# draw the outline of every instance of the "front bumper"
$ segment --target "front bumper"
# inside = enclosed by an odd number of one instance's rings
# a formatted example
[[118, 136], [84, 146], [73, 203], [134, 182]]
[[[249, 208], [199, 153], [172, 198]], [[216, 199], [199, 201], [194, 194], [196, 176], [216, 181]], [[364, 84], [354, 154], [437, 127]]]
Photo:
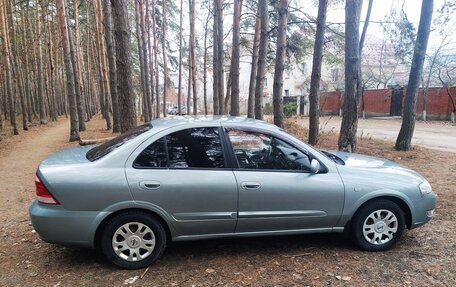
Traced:
[[32, 203], [29, 209], [29, 213], [33, 227], [40, 237], [46, 242], [64, 245], [68, 245], [88, 247], [94, 247], [94, 241], [96, 229], [101, 221], [105, 216], [104, 212], [92, 211], [70, 211], [65, 209], [60, 205], [54, 205], [38, 203], [35, 199]]
[[415, 211], [414, 209], [414, 214], [412, 216], [413, 220], [412, 224], [411, 229], [421, 226], [428, 222], [433, 218], [434, 212], [436, 205], [436, 197], [437, 197], [435, 193], [431, 192], [431, 193], [424, 195], [423, 197], [416, 201], [414, 201]]

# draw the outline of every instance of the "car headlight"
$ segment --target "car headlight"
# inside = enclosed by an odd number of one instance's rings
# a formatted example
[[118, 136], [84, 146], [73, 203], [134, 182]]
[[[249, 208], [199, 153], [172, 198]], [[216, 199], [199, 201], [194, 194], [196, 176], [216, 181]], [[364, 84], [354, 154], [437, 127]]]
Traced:
[[419, 186], [420, 191], [422, 196], [424, 196], [424, 195], [432, 192], [432, 188], [428, 181], [426, 180], [424, 180]]

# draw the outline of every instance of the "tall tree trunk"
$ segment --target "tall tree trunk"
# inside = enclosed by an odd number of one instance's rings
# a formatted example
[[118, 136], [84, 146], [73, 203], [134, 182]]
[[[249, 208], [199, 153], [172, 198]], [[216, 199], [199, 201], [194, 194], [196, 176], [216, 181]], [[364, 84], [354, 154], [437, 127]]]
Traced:
[[211, 13], [210, 9], [211, 5], [209, 3], [208, 8], [208, 14], [204, 25], [205, 29], [204, 38], [204, 46], [203, 67], [203, 89], [204, 107], [205, 115], [208, 115], [207, 96], [207, 54], [208, 49], [207, 45], [208, 29], [208, 25]]
[[420, 19], [414, 51], [411, 70], [407, 88], [403, 118], [401, 128], [397, 138], [395, 146], [396, 150], [408, 151], [412, 148], [411, 143], [414, 132], [417, 96], [427, 48], [432, 18], [433, 6], [433, 0], [423, 0], [422, 3]]
[[113, 16], [115, 41], [117, 76], [118, 84], [117, 89], [119, 97], [119, 106], [121, 106], [120, 113], [120, 126], [121, 132], [125, 132], [135, 127], [137, 123], [135, 108], [135, 103], [132, 85], [132, 72], [130, 50], [130, 38], [131, 38], [129, 26], [127, 4], [128, 1], [124, 0], [111, 0]]
[[146, 17], [147, 37], [147, 45], [149, 57], [149, 69], [150, 73], [149, 77], [150, 85], [150, 106], [151, 118], [155, 117], [154, 116], [154, 73], [153, 58], [151, 42], [150, 24], [149, 7], [149, 0], [145, 0]]
[[145, 26], [146, 24], [145, 9], [147, 9], [145, 4], [145, 0], [140, 0], [140, 15], [141, 19], [140, 23], [141, 31], [141, 36], [142, 50], [144, 66], [145, 93], [145, 97], [147, 116], [147, 121], [150, 121], [152, 118], [152, 107], [151, 94], [150, 90], [151, 88], [149, 80], [149, 68], [148, 45], [148, 39]]
[[18, 131], [17, 127], [15, 105], [15, 101], [13, 89], [12, 75], [11, 72], [12, 68], [11, 64], [10, 45], [9, 41], [8, 28], [7, 13], [5, 5], [4, 0], [1, 0], [0, 5], [0, 23], [1, 27], [0, 27], [2, 42], [2, 48], [3, 60], [5, 68], [6, 80], [6, 87], [7, 99], [9, 110], [10, 122], [13, 129], [13, 134], [18, 136]]
[[263, 121], [263, 95], [265, 76], [267, 55], [268, 43], [269, 39], [268, 35], [269, 25], [268, 4], [268, 0], [259, 0], [260, 29], [259, 57], [258, 58], [258, 69], [256, 77], [255, 92], [255, 118]]
[[[79, 43], [74, 43], [73, 38], [73, 34], [70, 27], [68, 27], [68, 33], [69, 45], [70, 49], [71, 61], [73, 68], [74, 81], [75, 85], [75, 90], [77, 110], [78, 116], [78, 127], [79, 131], [86, 131], [85, 123], [85, 119], [83, 105], [83, 97], [81, 93], [81, 85], [82, 79], [80, 78], [80, 74], [78, 68], [79, 68], [77, 52], [75, 47]], [[66, 6], [66, 19], [70, 19], [68, 11], [68, 6]], [[75, 18], [78, 18], [78, 15], [75, 14]]]
[[162, 23], [162, 31], [163, 35], [162, 39], [163, 67], [163, 74], [164, 72], [163, 79], [164, 79], [163, 86], [163, 116], [166, 117], [167, 115], [167, 110], [166, 106], [167, 100], [167, 96], [168, 74], [167, 62], [166, 51], [166, 36], [167, 22], [166, 18], [167, 13], [166, 9], [166, 0], [162, 0], [162, 14], [163, 12], [162, 18], [163, 16]]
[[120, 132], [120, 115], [118, 98], [117, 89], [117, 79], [115, 61], [115, 52], [113, 40], [112, 25], [112, 21], [110, 0], [103, 0], [103, 18], [105, 31], [104, 35], [107, 49], [107, 54], [109, 69], [109, 80], [111, 96], [113, 117], [113, 133], [117, 133]]
[[67, 90], [70, 112], [70, 141], [76, 141], [80, 139], [78, 128], [78, 117], [76, 103], [75, 86], [73, 72], [73, 67], [71, 61], [71, 54], [69, 44], [69, 40], [67, 23], [64, 10], [65, 5], [64, 0], [57, 0], [57, 11], [59, 20], [59, 24], [61, 33], [65, 67], [66, 76]]
[[192, 69], [190, 68], [191, 66], [191, 59], [190, 54], [189, 52], [188, 59], [188, 68], [189, 66], [188, 77], [187, 94], [186, 103], [187, 107], [187, 111], [186, 114], [189, 115], [191, 114], [191, 103], [192, 85]]
[[227, 113], [232, 115], [231, 112], [231, 105], [230, 107], [231, 101], [231, 94], [232, 88], [231, 90], [232, 81], [232, 77], [231, 70], [228, 75], [227, 83], [227, 87], [226, 92], [224, 104], [224, 109], [226, 112]]
[[[23, 51], [24, 61], [24, 73], [26, 76], [24, 77], [25, 93], [27, 113], [27, 121], [30, 122], [32, 121], [31, 102], [31, 96], [32, 92], [31, 91], [30, 72], [29, 67], [30, 63], [29, 59], [29, 55], [27, 47], [29, 47], [29, 31], [28, 26], [26, 20], [26, 14], [28, 17], [28, 4], [27, 7], [25, 2], [21, 10], [21, 19], [23, 32], [22, 35], [22, 43], [24, 47]], [[27, 10], [27, 15], [26, 13]]]
[[283, 88], [283, 76], [287, 42], [286, 39], [286, 34], [288, 14], [288, 0], [281, 0], [279, 8], [279, 20], [277, 41], [277, 45], [275, 65], [274, 79], [273, 88], [273, 104], [274, 120], [274, 124], [280, 127], [283, 127], [283, 120], [284, 116], [283, 107], [283, 96], [282, 92]]
[[323, 54], [324, 37], [326, 25], [326, 17], [328, 0], [319, 0], [316, 35], [315, 36], [313, 59], [309, 98], [309, 135], [308, 140], [309, 144], [314, 145], [318, 143], [319, 129], [319, 120], [320, 112], [319, 108], [320, 96], [320, 90], [321, 70]]
[[[366, 15], [361, 36], [359, 43], [359, 52], [360, 62], [362, 58], [362, 52], [364, 44], [368, 26], [370, 21], [370, 17], [372, 9], [373, 4], [373, 0], [369, 0], [368, 5], [368, 9]], [[363, 116], [363, 118], [365, 118], [364, 103], [364, 99], [363, 95], [364, 89], [364, 85], [362, 75], [362, 64], [360, 64], [359, 67], [358, 76], [357, 95], [358, 101], [360, 98], [362, 102], [361, 104]]]
[[195, 36], [195, 0], [189, 0], [190, 26], [190, 46], [191, 68], [192, 72], [191, 74], [193, 94], [193, 114], [196, 115], [198, 110], [197, 107], [197, 77], [196, 79], [197, 74], [196, 67]]
[[340, 133], [338, 143], [339, 150], [352, 152], [356, 152], [356, 136], [358, 120], [358, 107], [357, 88], [359, 84], [358, 77], [360, 61], [359, 52], [359, 25], [362, 2], [358, 0], [346, 0], [345, 9], [345, 91], [345, 95], [343, 109], [343, 115]]
[[180, 0], [180, 4], [179, 33], [179, 58], [178, 85], [178, 114], [181, 115], [182, 113], [182, 53], [183, 23], [183, 0]]
[[95, 0], [94, 5], [96, 16], [97, 38], [100, 70], [100, 74], [102, 85], [102, 99], [103, 103], [102, 108], [103, 117], [105, 118], [106, 122], [106, 126], [107, 130], [111, 130], [112, 128], [111, 120], [109, 112], [110, 108], [110, 94], [108, 72], [107, 62], [106, 57], [106, 53], [105, 40], [103, 36], [102, 19], [102, 9], [101, 0]]
[[254, 106], [255, 108], [255, 89], [258, 61], [259, 46], [260, 34], [260, 18], [257, 10], [257, 13], [255, 27], [254, 40], [253, 44], [252, 59], [250, 76], [249, 87], [248, 102], [247, 115], [250, 119], [255, 117]]
[[[38, 91], [37, 95], [38, 95], [37, 99], [38, 109], [40, 124], [46, 124], [47, 122], [45, 116], [44, 93], [43, 69], [42, 50], [42, 40], [40, 36], [41, 34], [41, 27], [40, 18], [38, 12], [38, 4], [35, 8], [36, 10], [35, 18], [36, 24], [36, 31], [35, 29], [37, 55], [36, 58], [36, 69], [37, 69], [36, 73], [38, 84]], [[42, 14], [45, 7], [44, 1], [41, 1], [41, 6]]]
[[233, 116], [239, 116], [240, 112], [239, 107], [239, 92], [240, 94], [239, 85], [239, 76], [240, 54], [240, 21], [242, 4], [242, 0], [234, 0], [234, 4], [233, 7], [234, 11], [233, 18], [233, 37], [232, 46], [231, 69], [230, 73], [231, 77], [231, 109], [230, 114]]
[[16, 13], [16, 6], [10, 2], [7, 7], [9, 28], [10, 28], [10, 42], [12, 50], [10, 54], [11, 55], [12, 71], [14, 82], [15, 91], [19, 96], [20, 103], [22, 116], [22, 122], [23, 130], [28, 130], [27, 121], [27, 117], [25, 101], [25, 89], [21, 72], [21, 64], [19, 60], [19, 48], [20, 46], [24, 47], [26, 45], [20, 45], [16, 30], [16, 26], [13, 20], [14, 16]]
[[[79, 16], [79, 0], [73, 0], [75, 29], [74, 32], [74, 61], [76, 92], [77, 103], [78, 111], [79, 127], [79, 131], [86, 131], [85, 120], [84, 95], [83, 80], [81, 68], [82, 64], [80, 46], [80, 39]], [[71, 34], [70, 39], [71, 41]]]
[[[140, 6], [142, 0], [134, 0], [135, 4], [135, 10], [136, 18], [135, 16], [136, 38], [137, 42], [139, 59], [140, 69], [140, 95], [139, 99], [140, 99], [139, 105], [141, 112], [141, 119], [146, 122], [150, 121], [148, 112], [147, 108], [146, 91], [146, 87], [145, 68], [142, 40], [141, 16]], [[142, 97], [143, 101], [141, 101]], [[142, 102], [142, 106], [141, 103]]]
[[156, 105], [156, 117], [159, 118], [160, 116], [160, 106], [159, 85], [159, 79], [158, 58], [158, 52], [157, 41], [156, 20], [156, 0], [152, 0], [152, 6], [153, 34], [153, 43], [154, 57], [155, 79], [155, 83]]
[[219, 74], [218, 69], [222, 67], [217, 66], [219, 62], [218, 59], [219, 54], [218, 53], [218, 25], [216, 17], [217, 13], [217, 4], [216, 4], [218, 0], [213, 0], [214, 5], [213, 14], [214, 12], [213, 21], [213, 115], [217, 115], [221, 114], [220, 110], [219, 81]]
[[217, 42], [217, 63], [218, 67], [217, 71], [218, 83], [219, 107], [220, 114], [225, 114], [224, 107], [224, 51], [224, 47], [223, 42], [224, 44], [223, 21], [223, 0], [215, 0], [216, 6], [215, 13], [215, 19], [217, 22], [217, 39], [213, 40]]

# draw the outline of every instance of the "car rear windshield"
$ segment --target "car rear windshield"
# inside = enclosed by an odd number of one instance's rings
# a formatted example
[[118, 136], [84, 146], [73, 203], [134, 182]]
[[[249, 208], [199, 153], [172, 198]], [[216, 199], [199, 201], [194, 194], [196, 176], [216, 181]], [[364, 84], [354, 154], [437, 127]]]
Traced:
[[115, 138], [95, 147], [91, 149], [87, 152], [86, 157], [89, 161], [95, 161], [103, 157], [130, 140], [153, 128], [151, 124], [144, 124], [134, 128], [122, 134]]

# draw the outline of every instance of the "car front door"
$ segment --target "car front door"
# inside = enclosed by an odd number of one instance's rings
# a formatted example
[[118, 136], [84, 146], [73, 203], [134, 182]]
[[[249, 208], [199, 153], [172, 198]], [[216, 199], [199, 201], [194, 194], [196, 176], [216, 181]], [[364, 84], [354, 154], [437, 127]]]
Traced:
[[220, 136], [221, 127], [204, 127], [186, 129], [174, 132], [156, 139], [152, 138], [138, 148], [138, 152], [134, 153], [127, 162], [126, 171], [129, 184], [133, 197], [139, 204], [145, 204], [165, 212], [179, 236], [190, 236], [234, 232], [237, 219], [237, 191], [236, 182], [232, 170], [226, 167], [226, 163], [223, 151], [223, 143]]
[[239, 192], [239, 202], [238, 221], [236, 232], [276, 231], [314, 229], [328, 229], [334, 227], [342, 212], [344, 196], [344, 187], [339, 175], [335, 169], [316, 174], [310, 173], [310, 155], [290, 144], [285, 140], [270, 134], [233, 128], [228, 128], [226, 132], [238, 165], [234, 170]]

